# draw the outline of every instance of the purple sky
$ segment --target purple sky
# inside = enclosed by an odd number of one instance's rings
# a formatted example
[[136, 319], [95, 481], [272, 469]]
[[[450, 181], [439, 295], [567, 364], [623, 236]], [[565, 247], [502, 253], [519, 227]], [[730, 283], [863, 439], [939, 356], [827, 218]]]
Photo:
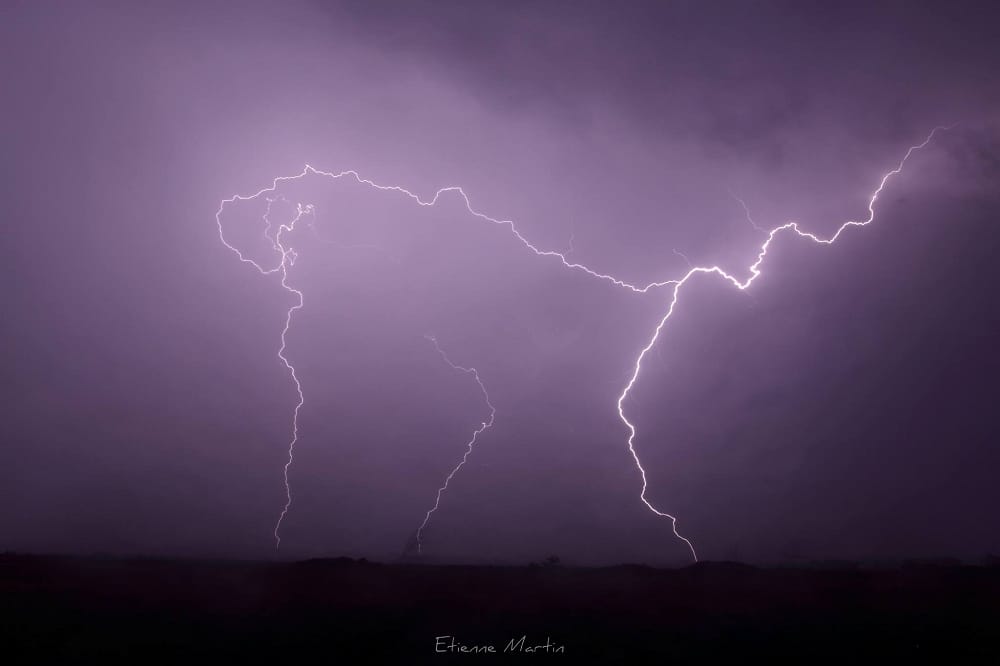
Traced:
[[[220, 243], [215, 218], [221, 199], [254, 192], [308, 164], [331, 171], [349, 170], [430, 198], [439, 187], [461, 185], [478, 211], [515, 222], [533, 244], [634, 283], [682, 277], [691, 263], [721, 266], [743, 278], [765, 237], [746, 220], [739, 196], [766, 229], [793, 219], [820, 236], [867, 214], [868, 197], [885, 173], [935, 126], [961, 122], [915, 155], [879, 198], [875, 222], [823, 247], [789, 235], [775, 239], [760, 279], [744, 293], [710, 276], [689, 283], [625, 405], [656, 507], [672, 513], [703, 559], [978, 557], [1000, 551], [997, 425], [1000, 307], [995, 296], [1000, 162], [999, 15], [975, 4], [669, 3], [614, 9], [611, 3], [162, 3], [7, 3], [0, 10], [4, 229], [4, 413], [0, 468], [0, 549], [272, 557], [296, 390], [276, 353], [290, 295], [275, 276], [262, 277]], [[282, 238], [298, 255], [287, 281], [306, 295], [286, 340], [306, 396], [291, 479], [294, 503], [282, 526], [282, 557], [348, 555], [390, 559], [402, 554], [487, 408], [472, 377], [449, 368], [424, 336], [432, 333], [455, 364], [476, 367], [498, 412], [423, 533], [425, 555], [437, 561], [529, 561], [554, 553], [573, 563], [686, 563], [688, 550], [638, 499], [641, 483], [615, 403], [669, 301], [669, 289], [636, 295], [531, 253], [506, 229], [472, 217], [455, 194], [431, 208], [351, 182], [311, 176], [278, 189], [289, 202], [315, 205], [315, 214]], [[226, 239], [248, 255], [272, 264], [260, 200], [225, 208]], [[292, 208], [277, 202], [274, 219], [287, 222]]]

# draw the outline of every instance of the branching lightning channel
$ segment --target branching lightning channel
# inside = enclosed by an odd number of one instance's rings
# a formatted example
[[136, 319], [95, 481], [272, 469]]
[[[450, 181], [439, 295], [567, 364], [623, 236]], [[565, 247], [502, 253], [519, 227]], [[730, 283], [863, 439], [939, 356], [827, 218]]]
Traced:
[[[670, 520], [674, 534], [687, 545], [695, 561], [699, 558], [690, 540], [677, 533], [677, 518], [656, 508], [646, 497], [647, 485], [646, 473], [634, 446], [636, 431], [634, 424], [625, 416], [624, 403], [641, 373], [643, 359], [656, 343], [664, 327], [674, 312], [681, 289], [694, 276], [700, 274], [716, 274], [740, 290], [745, 291], [761, 275], [760, 266], [764, 261], [771, 243], [778, 234], [788, 231], [817, 243], [829, 245], [834, 243], [847, 228], [857, 226], [866, 226], [875, 220], [874, 205], [891, 177], [900, 173], [912, 153], [926, 146], [937, 132], [948, 128], [936, 126], [922, 143], [910, 147], [895, 168], [883, 175], [877, 188], [871, 195], [868, 204], [868, 217], [861, 221], [846, 221], [828, 238], [822, 238], [799, 228], [798, 222], [788, 222], [769, 231], [767, 238], [761, 246], [756, 259], [749, 267], [749, 275], [743, 282], [718, 266], [704, 267], [693, 267], [679, 280], [673, 284], [669, 307], [655, 329], [653, 335], [637, 357], [632, 374], [617, 402], [619, 416], [629, 430], [628, 448], [640, 472], [642, 483], [640, 499], [654, 513]], [[749, 211], [744, 205], [749, 220]]]
[[[460, 186], [450, 186], [439, 189], [430, 199], [425, 199], [405, 188], [398, 186], [381, 185], [369, 179], [364, 178], [357, 172], [353, 170], [334, 172], [319, 170], [307, 164], [300, 173], [290, 176], [281, 176], [274, 179], [271, 185], [251, 195], [236, 195], [223, 201], [217, 214], [217, 219], [226, 205], [238, 201], [249, 201], [275, 192], [282, 183], [300, 180], [309, 175], [315, 175], [335, 180], [346, 178], [353, 179], [358, 183], [383, 192], [395, 192], [407, 197], [422, 207], [434, 207], [443, 195], [454, 192], [461, 198], [468, 212], [474, 217], [496, 225], [508, 228], [511, 234], [525, 247], [538, 256], [553, 258], [561, 262], [564, 267], [585, 273], [595, 278], [606, 281], [635, 293], [645, 293], [653, 289], [673, 284], [675, 280], [651, 282], [641, 286], [591, 268], [581, 263], [570, 261], [567, 256], [570, 251], [542, 250], [528, 240], [518, 229], [512, 220], [493, 218], [475, 209], [465, 191]], [[243, 262], [254, 263], [241, 255], [237, 252]], [[229, 248], [236, 250], [226, 243]]]
[[439, 507], [443, 495], [453, 478], [466, 463], [474, 448], [480, 435], [493, 426], [496, 410], [490, 399], [488, 392], [475, 367], [465, 367], [455, 364], [442, 349], [434, 336], [426, 336], [446, 363], [452, 368], [472, 376], [478, 385], [485, 403], [489, 409], [489, 417], [475, 429], [466, 445], [466, 450], [460, 461], [450, 472], [437, 492], [434, 504], [426, 513], [423, 521], [416, 532], [416, 541], [418, 553], [422, 553], [422, 534], [432, 515]]
[[286, 312], [285, 322], [280, 335], [280, 345], [277, 355], [288, 371], [294, 384], [298, 399], [293, 411], [291, 439], [288, 446], [288, 455], [283, 471], [286, 500], [275, 525], [273, 532], [276, 548], [281, 547], [280, 527], [290, 508], [292, 501], [289, 471], [294, 459], [294, 449], [298, 439], [298, 418], [300, 410], [304, 403], [304, 394], [294, 366], [290, 362], [285, 354], [287, 343], [286, 338], [291, 325], [293, 313], [304, 306], [304, 293], [288, 284], [288, 270], [295, 262], [297, 255], [294, 249], [285, 246], [282, 240], [282, 234], [293, 231], [297, 223], [304, 215], [312, 213], [312, 206], [297, 205], [296, 215], [291, 222], [279, 225], [277, 232], [272, 235], [271, 209], [274, 202], [285, 199], [280, 197], [268, 198], [264, 216], [265, 227], [264, 236], [272, 243], [272, 248], [280, 254], [280, 260], [277, 266], [267, 269], [252, 259], [248, 258], [237, 248], [226, 241], [221, 220], [221, 216], [226, 204], [241, 198], [237, 196], [223, 201], [216, 214], [219, 236], [222, 243], [237, 255], [242, 262], [250, 264], [263, 275], [280, 274], [280, 285], [296, 298]]
[[[362, 177], [354, 169], [337, 172], [323, 171], [307, 165], [297, 175], [276, 177], [269, 186], [249, 195], [236, 195], [222, 201], [216, 215], [220, 238], [225, 246], [234, 252], [242, 262], [251, 264], [262, 274], [281, 273], [281, 286], [297, 297], [297, 303], [288, 309], [278, 355], [290, 372], [300, 398], [293, 416], [293, 431], [285, 470], [286, 502], [274, 531], [276, 543], [280, 545], [279, 528], [291, 505], [291, 494], [288, 482], [288, 471], [293, 461], [294, 446], [298, 437], [298, 412], [305, 400], [294, 369], [285, 356], [285, 340], [294, 311], [302, 307], [302, 292], [287, 285], [288, 269], [294, 262], [296, 256], [293, 249], [285, 247], [281, 240], [282, 233], [293, 229], [296, 222], [305, 214], [312, 212], [312, 207], [299, 205], [298, 214], [291, 223], [280, 226], [273, 239], [274, 249], [282, 255], [279, 265], [268, 270], [246, 256], [224, 239], [221, 216], [227, 204], [265, 197], [268, 202], [268, 214], [272, 202], [278, 199], [269, 197], [283, 182], [296, 181], [311, 175], [337, 180], [345, 177], [376, 190], [401, 194], [423, 207], [434, 206], [444, 194], [455, 193], [460, 196], [468, 212], [478, 219], [507, 228], [521, 244], [536, 255], [558, 260], [565, 268], [581, 272], [593, 278], [611, 283], [632, 293], [645, 294], [655, 289], [669, 288], [669, 304], [666, 312], [659, 321], [647, 343], [638, 354], [628, 381], [616, 403], [619, 417], [628, 430], [627, 446], [640, 474], [642, 484], [640, 499], [652, 513], [670, 520], [674, 535], [685, 543], [695, 561], [699, 558], [692, 543], [678, 532], [676, 517], [656, 508], [646, 497], [648, 486], [646, 472], [635, 448], [636, 427], [626, 416], [624, 406], [640, 375], [644, 358], [656, 344], [667, 322], [674, 313], [682, 287], [696, 275], [713, 273], [741, 291], [746, 291], [761, 273], [761, 268], [771, 243], [778, 234], [789, 232], [819, 244], [832, 245], [847, 228], [866, 226], [874, 221], [876, 202], [890, 179], [900, 173], [912, 154], [926, 146], [937, 133], [952, 128], [941, 126], [934, 128], [922, 142], [909, 148], [894, 168], [884, 174], [868, 201], [868, 216], [863, 220], [850, 220], [839, 226], [831, 236], [823, 238], [801, 228], [798, 222], [790, 221], [768, 230], [758, 225], [751, 217], [749, 208], [743, 200], [730, 193], [743, 207], [748, 222], [757, 230], [767, 235], [748, 271], [748, 275], [743, 281], [718, 266], [692, 266], [688, 261], [689, 269], [681, 278], [650, 282], [644, 285], [636, 284], [567, 259], [572, 247], [565, 252], [540, 249], [523, 236], [512, 220], [493, 218], [475, 209], [464, 190], [457, 186], [442, 187], [428, 200], [400, 186], [382, 185]], [[439, 504], [447, 483], [464, 464], [478, 435], [492, 424], [492, 404], [491, 417], [474, 435], [465, 456], [448, 477], [444, 486], [439, 490], [436, 502], [418, 531], [418, 549], [420, 533]], [[265, 236], [270, 239], [271, 224], [265, 213]], [[685, 256], [675, 250], [676, 254], [687, 260]]]

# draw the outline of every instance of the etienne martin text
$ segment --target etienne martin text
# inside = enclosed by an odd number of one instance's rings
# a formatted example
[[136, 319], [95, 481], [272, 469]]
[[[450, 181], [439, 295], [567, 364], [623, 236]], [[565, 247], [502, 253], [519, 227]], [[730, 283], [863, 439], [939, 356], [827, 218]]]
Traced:
[[565, 653], [565, 646], [554, 643], [550, 637], [546, 637], [545, 641], [541, 643], [524, 635], [510, 639], [502, 648], [497, 645], [485, 643], [481, 644], [466, 644], [459, 642], [454, 636], [444, 635], [435, 637], [434, 649], [436, 653], [463, 653], [468, 654], [491, 653], [541, 653], [556, 654]]

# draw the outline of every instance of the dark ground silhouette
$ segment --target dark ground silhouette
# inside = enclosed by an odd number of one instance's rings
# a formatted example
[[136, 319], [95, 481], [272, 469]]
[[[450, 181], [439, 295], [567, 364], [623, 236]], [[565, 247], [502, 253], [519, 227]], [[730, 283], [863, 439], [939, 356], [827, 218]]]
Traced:
[[[557, 562], [521, 567], [451, 566], [372, 563], [341, 558], [283, 563], [1, 555], [0, 568], [4, 653], [18, 655], [16, 662], [234, 663], [238, 660], [280, 659], [282, 664], [433, 663], [526, 658], [581, 663], [619, 663], [627, 659], [658, 657], [658, 663], [727, 663], [762, 655], [785, 656], [803, 664], [838, 657], [862, 660], [932, 656], [950, 663], [1000, 654], [1000, 567], [938, 562], [868, 569], [844, 563], [794, 568], [759, 568], [733, 563], [704, 563], [676, 570], [628, 566], [589, 569], [560, 566]], [[449, 638], [438, 643], [442, 635], [468, 646], [494, 645], [498, 655], [448, 652]], [[549, 651], [504, 653], [509, 641], [523, 636], [525, 646], [551, 644]]]

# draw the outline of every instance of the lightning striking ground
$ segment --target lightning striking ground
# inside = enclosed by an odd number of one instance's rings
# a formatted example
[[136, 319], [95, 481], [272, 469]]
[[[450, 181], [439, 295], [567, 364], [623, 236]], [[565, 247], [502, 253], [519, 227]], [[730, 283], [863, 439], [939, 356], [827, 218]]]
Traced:
[[470, 439], [467, 443], [465, 452], [459, 463], [455, 466], [447, 476], [442, 486], [438, 489], [434, 504], [426, 513], [423, 521], [416, 532], [416, 541], [418, 553], [422, 553], [422, 534], [432, 515], [439, 507], [443, 493], [447, 490], [452, 479], [466, 463], [480, 435], [493, 426], [496, 410], [490, 399], [488, 392], [475, 367], [464, 367], [453, 363], [440, 346], [435, 337], [431, 336], [426, 336], [446, 363], [453, 369], [472, 375], [479, 387], [490, 413], [486, 421], [481, 422], [480, 426], [474, 430]]
[[[512, 220], [494, 218], [476, 210], [464, 190], [457, 186], [442, 187], [427, 201], [403, 187], [382, 185], [362, 177], [353, 169], [337, 172], [321, 171], [307, 164], [297, 175], [276, 177], [269, 186], [251, 195], [236, 195], [222, 201], [216, 215], [221, 242], [236, 254], [242, 262], [251, 264], [263, 275], [281, 273], [281, 286], [297, 297], [297, 303], [288, 309], [278, 356], [289, 370], [299, 397], [293, 417], [293, 430], [288, 459], [284, 471], [287, 500], [274, 530], [276, 542], [280, 546], [279, 528], [291, 505], [288, 471], [293, 461], [294, 446], [298, 438], [298, 412], [304, 402], [302, 390], [294, 369], [285, 356], [286, 338], [294, 311], [303, 307], [302, 292], [288, 285], [288, 267], [293, 264], [296, 256], [293, 249], [285, 247], [281, 240], [282, 233], [292, 230], [301, 215], [312, 212], [312, 206], [298, 206], [298, 215], [291, 223], [280, 226], [274, 237], [274, 249], [282, 254], [280, 264], [267, 270], [225, 241], [221, 217], [226, 205], [239, 201], [249, 201], [275, 192], [281, 183], [315, 175], [336, 180], [347, 177], [376, 190], [402, 194], [423, 207], [434, 206], [443, 194], [454, 192], [461, 197], [468, 212], [478, 219], [507, 228], [521, 244], [538, 256], [556, 258], [565, 268], [577, 271], [637, 294], [645, 294], [655, 289], [671, 287], [668, 309], [656, 326], [650, 339], [637, 356], [631, 375], [616, 404], [619, 417], [628, 430], [627, 446], [643, 481], [639, 499], [652, 513], [670, 520], [674, 535], [686, 544], [694, 560], [699, 560], [692, 542], [677, 531], [677, 517], [656, 508], [646, 497], [648, 486], [646, 472], [635, 448], [636, 427], [626, 416], [624, 406], [639, 377], [646, 354], [655, 346], [667, 322], [673, 314], [682, 288], [693, 276], [713, 273], [741, 291], [746, 291], [761, 273], [760, 268], [766, 257], [771, 243], [777, 235], [786, 231], [819, 244], [832, 245], [847, 228], [867, 226], [875, 220], [875, 203], [890, 179], [901, 172], [905, 164], [914, 152], [925, 147], [937, 133], [952, 128], [941, 126], [934, 128], [921, 143], [911, 146], [893, 169], [885, 173], [869, 199], [866, 219], [845, 221], [830, 237], [824, 238], [804, 230], [794, 221], [787, 222], [767, 231], [754, 222], [744, 201], [731, 194], [743, 207], [748, 222], [756, 229], [767, 234], [745, 279], [741, 280], [718, 266], [690, 266], [688, 272], [679, 279], [650, 282], [644, 285], [635, 284], [568, 259], [567, 252], [540, 249], [521, 234]], [[440, 502], [441, 496], [451, 479], [465, 463], [478, 435], [492, 425], [494, 410], [490, 403], [491, 417], [474, 434], [464, 457], [447, 478], [444, 486], [438, 491], [437, 500], [418, 531], [418, 550], [420, 534]], [[474, 369], [455, 366], [438, 347], [445, 360], [456, 369], [475, 373]], [[265, 214], [265, 236], [269, 237], [270, 223]], [[268, 214], [273, 200], [268, 197]]]
[[280, 286], [295, 296], [295, 301], [286, 312], [285, 323], [280, 336], [281, 343], [277, 355], [288, 371], [295, 387], [298, 399], [293, 411], [292, 426], [292, 436], [288, 446], [288, 455], [283, 470], [286, 500], [273, 531], [276, 547], [280, 547], [280, 527], [290, 508], [292, 501], [289, 470], [294, 460], [294, 449], [298, 439], [298, 418], [299, 412], [305, 401], [302, 387], [294, 367], [285, 355], [287, 344], [286, 337], [291, 325], [293, 313], [304, 306], [304, 293], [288, 284], [288, 270], [295, 262], [297, 255], [293, 248], [286, 248], [281, 239], [283, 233], [293, 231], [297, 222], [305, 215], [312, 212], [312, 206], [298, 204], [297, 213], [291, 222], [279, 225], [277, 232], [271, 235], [272, 224], [270, 216], [273, 203], [284, 198], [267, 198], [267, 206], [263, 217], [265, 224], [264, 236], [272, 243], [272, 248], [280, 254], [280, 261], [274, 268], [266, 269], [255, 261], [244, 256], [240, 250], [226, 241], [221, 220], [221, 215], [226, 204], [234, 202], [241, 197], [235, 196], [222, 202], [216, 216], [220, 240], [224, 245], [235, 253], [242, 262], [250, 264], [263, 275], [280, 274]]
[[788, 231], [817, 243], [829, 245], [834, 243], [845, 229], [855, 226], [866, 226], [875, 220], [874, 206], [876, 201], [891, 177], [901, 172], [906, 162], [914, 151], [921, 149], [929, 143], [937, 132], [948, 128], [936, 126], [922, 143], [910, 147], [895, 168], [884, 174], [876, 190], [872, 193], [868, 205], [868, 217], [863, 221], [846, 221], [828, 238], [824, 239], [806, 231], [801, 230], [797, 222], [788, 222], [769, 231], [768, 236], [760, 248], [756, 261], [749, 266], [749, 275], [743, 282], [718, 266], [706, 267], [693, 267], [679, 280], [674, 283], [670, 302], [666, 313], [661, 319], [648, 343], [641, 351], [636, 361], [633, 372], [617, 403], [619, 416], [629, 430], [628, 447], [642, 478], [641, 500], [651, 511], [670, 520], [674, 534], [687, 545], [695, 561], [699, 559], [692, 543], [677, 532], [676, 517], [655, 508], [646, 497], [647, 483], [646, 474], [634, 446], [636, 431], [634, 424], [626, 417], [623, 405], [639, 376], [645, 356], [656, 343], [665, 325], [673, 314], [681, 288], [694, 276], [700, 274], [716, 274], [740, 290], [745, 291], [761, 274], [760, 267], [766, 257], [770, 244], [778, 234]]

